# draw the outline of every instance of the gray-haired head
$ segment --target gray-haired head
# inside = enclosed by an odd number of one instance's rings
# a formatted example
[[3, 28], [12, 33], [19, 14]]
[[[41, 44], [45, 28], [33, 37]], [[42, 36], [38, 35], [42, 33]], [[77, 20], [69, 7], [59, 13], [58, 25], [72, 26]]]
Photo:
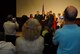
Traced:
[[28, 40], [33, 40], [38, 37], [40, 36], [41, 28], [41, 26], [37, 19], [28, 19], [25, 23], [22, 28], [22, 33], [24, 38]]

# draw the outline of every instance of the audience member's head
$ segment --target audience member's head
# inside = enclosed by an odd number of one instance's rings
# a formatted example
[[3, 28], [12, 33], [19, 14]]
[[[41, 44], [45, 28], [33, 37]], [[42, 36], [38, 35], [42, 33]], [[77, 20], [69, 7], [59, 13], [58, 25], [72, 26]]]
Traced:
[[53, 15], [54, 16], [56, 16], [54, 12]]
[[61, 15], [61, 13], [58, 13], [58, 17], [62, 16]]
[[22, 27], [24, 23], [29, 19], [27, 15], [22, 15], [22, 20], [21, 18]]
[[78, 13], [77, 9], [73, 6], [68, 6], [64, 11], [64, 15], [63, 13], [64, 17], [64, 20], [70, 21], [74, 21], [76, 18]]
[[28, 18], [27, 15], [22, 15], [22, 18], [26, 18], [27, 19]]
[[32, 13], [31, 15], [30, 13], [30, 18], [34, 18]]
[[48, 12], [45, 14], [48, 16], [51, 14]]
[[22, 33], [25, 39], [29, 40], [33, 40], [39, 37], [40, 36], [41, 26], [39, 22], [37, 21], [39, 20], [33, 19], [28, 19], [25, 23], [22, 28]]
[[13, 15], [11, 15], [11, 14], [7, 16], [7, 20], [10, 21], [12, 21]]

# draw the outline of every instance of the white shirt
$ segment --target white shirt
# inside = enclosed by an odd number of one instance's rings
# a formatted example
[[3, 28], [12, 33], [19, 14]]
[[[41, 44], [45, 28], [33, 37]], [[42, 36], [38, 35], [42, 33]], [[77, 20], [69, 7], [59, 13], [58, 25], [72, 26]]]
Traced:
[[10, 42], [0, 41], [0, 54], [15, 54], [16, 50], [14, 45]]
[[43, 54], [44, 42], [44, 41], [43, 37], [40, 36], [39, 38], [33, 41], [26, 40], [22, 37], [20, 37], [16, 40], [16, 44], [17, 48], [16, 47], [18, 54]]
[[18, 23], [17, 22], [13, 23], [12, 21], [9, 21], [5, 22], [3, 26], [5, 31], [5, 35], [16, 35], [16, 28], [19, 27]]

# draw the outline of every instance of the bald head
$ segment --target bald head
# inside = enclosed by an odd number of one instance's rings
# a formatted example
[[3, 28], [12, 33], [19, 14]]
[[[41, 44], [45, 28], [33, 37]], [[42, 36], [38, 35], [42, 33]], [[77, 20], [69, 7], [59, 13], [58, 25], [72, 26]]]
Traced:
[[64, 19], [70, 21], [74, 21], [75, 20], [78, 13], [77, 9], [73, 6], [68, 6], [64, 11]]

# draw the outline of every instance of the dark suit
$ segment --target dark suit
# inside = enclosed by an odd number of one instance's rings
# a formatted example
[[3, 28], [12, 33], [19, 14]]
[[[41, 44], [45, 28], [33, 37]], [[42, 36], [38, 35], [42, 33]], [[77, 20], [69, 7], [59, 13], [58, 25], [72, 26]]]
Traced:
[[45, 21], [42, 20], [45, 20], [45, 15], [46, 17], [45, 13], [44, 15], [39, 16], [41, 17], [40, 25], [41, 24], [42, 26], [41, 35], [44, 28], [45, 24]]
[[40, 14], [35, 14], [35, 17], [34, 18], [38, 20], [40, 22], [41, 19]]
[[50, 29], [52, 26], [52, 24], [54, 20], [54, 17], [51, 13], [48, 20], [50, 21], [48, 21], [48, 25], [47, 25]]
[[43, 14], [45, 15], [41, 15], [41, 24], [43, 27], [45, 23], [46, 22], [42, 20], [45, 20], [45, 16], [47, 15]]

